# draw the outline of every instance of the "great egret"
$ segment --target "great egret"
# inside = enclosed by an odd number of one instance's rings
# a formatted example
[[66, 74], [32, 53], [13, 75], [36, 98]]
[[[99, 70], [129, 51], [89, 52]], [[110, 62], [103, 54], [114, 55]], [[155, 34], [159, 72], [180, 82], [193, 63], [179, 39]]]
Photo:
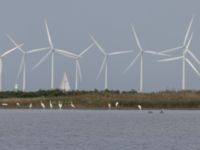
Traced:
[[119, 103], [118, 101], [115, 103], [115, 107], [118, 108]]
[[51, 110], [53, 108], [53, 104], [50, 102], [52, 101], [49, 102], [50, 108]]
[[58, 105], [59, 109], [62, 109], [62, 103], [59, 101]]
[[70, 105], [72, 108], [76, 108], [74, 104], [73, 103], [72, 101], [70, 104]]
[[111, 109], [111, 107], [112, 107], [110, 103], [108, 103], [108, 108]]
[[30, 110], [32, 107], [32, 103], [30, 103], [29, 106]]
[[44, 109], [45, 109], [45, 104], [42, 102], [40, 102], [41, 107]]
[[138, 109], [141, 110], [142, 110], [142, 106], [140, 105], [138, 105]]
[[20, 106], [20, 103], [18, 102], [17, 101], [16, 106]]
[[3, 103], [0, 105], [4, 106], [8, 106], [8, 104], [7, 103]]

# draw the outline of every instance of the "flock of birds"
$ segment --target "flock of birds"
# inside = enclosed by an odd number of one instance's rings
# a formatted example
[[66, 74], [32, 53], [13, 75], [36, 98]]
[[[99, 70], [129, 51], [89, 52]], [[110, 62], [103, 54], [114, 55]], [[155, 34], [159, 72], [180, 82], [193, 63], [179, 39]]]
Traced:
[[[63, 104], [59, 101], [57, 105], [58, 106], [54, 108], [56, 108], [62, 109], [63, 108]], [[44, 104], [41, 100], [40, 105], [42, 109], [45, 109], [46, 107], [45, 102]], [[52, 109], [55, 107], [54, 106], [51, 101], [49, 103], [49, 108]], [[72, 103], [74, 102], [70, 102], [70, 107], [74, 109], [77, 107]], [[2, 103], [0, 104], [4, 107], [7, 107], [8, 105], [8, 103]], [[29, 109], [33, 108], [33, 104], [31, 102], [28, 106], [28, 108], [31, 108]], [[16, 106], [19, 107], [20, 107], [20, 103], [18, 102], [16, 102]]]
[[[63, 107], [63, 103], [62, 103], [59, 101], [56, 108], [62, 109]], [[45, 109], [46, 107], [45, 102], [44, 104], [41, 100], [40, 105], [42, 109]], [[70, 103], [70, 107], [73, 109], [77, 108], [76, 107], [72, 101]], [[49, 104], [49, 108], [52, 109], [55, 107], [53, 105], [50, 99]], [[111, 103], [107, 103], [107, 106], [109, 110], [112, 109], [112, 105]], [[115, 107], [116, 109], [119, 108], [119, 102], [117, 102], [119, 101], [115, 102]], [[143, 109], [141, 105], [137, 105], [138, 110], [142, 111], [141, 110]], [[2, 103], [1, 105], [5, 107], [9, 106], [8, 105], [8, 103]], [[28, 107], [31, 109], [32, 107], [33, 109], [33, 105], [31, 102]], [[20, 105], [20, 103], [18, 102], [16, 102], [16, 106], [19, 107]], [[164, 109], [162, 109], [161, 108], [160, 113], [164, 113]], [[153, 113], [153, 111], [149, 110], [148, 113]]]

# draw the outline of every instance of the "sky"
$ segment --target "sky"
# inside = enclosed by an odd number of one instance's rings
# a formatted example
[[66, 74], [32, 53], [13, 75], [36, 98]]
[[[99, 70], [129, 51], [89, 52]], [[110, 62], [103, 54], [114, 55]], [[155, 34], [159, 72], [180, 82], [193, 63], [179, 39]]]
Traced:
[[[0, 0], [0, 17], [1, 21], [0, 30], [0, 54], [13, 47], [13, 45], [5, 35], [9, 33], [19, 44], [24, 43], [23, 49], [28, 51], [32, 49], [46, 47], [48, 46], [48, 42], [44, 22], [45, 18], [47, 20], [53, 43], [56, 48], [70, 51], [78, 54], [92, 43], [89, 34], [92, 34], [101, 45], [107, 52], [111, 52], [127, 50], [135, 50], [133, 53], [110, 57], [108, 61], [108, 88], [112, 90], [124, 90], [139, 89], [139, 61], [137, 61], [131, 69], [125, 74], [123, 72], [136, 55], [138, 51], [136, 43], [131, 30], [131, 24], [134, 25], [142, 46], [145, 49], [158, 51], [182, 45], [188, 24], [192, 16], [195, 15], [195, 19], [192, 28], [194, 34], [190, 49], [200, 59], [199, 41], [200, 37], [200, 11], [199, 7], [200, 3], [198, 0], [166, 0], [168, 1], [153, 0], [149, 1], [145, 0], [53, 0], [19, 0], [15, 1], [11, 0]], [[181, 61], [177, 61], [165, 63], [158, 63], [157, 60], [164, 58], [159, 56], [144, 55], [144, 91], [149, 92], [165, 90], [181, 90]], [[102, 62], [103, 56], [95, 45], [80, 61], [83, 76], [83, 80], [79, 85], [80, 90], [104, 89], [104, 76], [103, 73], [97, 81], [96, 78]], [[40, 89], [50, 89], [50, 57], [34, 71], [30, 70], [47, 52], [38, 52], [27, 57], [27, 90], [32, 91]], [[16, 82], [16, 78], [22, 55], [18, 50], [3, 58], [3, 71], [2, 84], [3, 90], [12, 90]], [[75, 85], [75, 61], [59, 55], [55, 55], [55, 87], [59, 88], [64, 72], [67, 72], [68, 77], [71, 88], [73, 89]], [[200, 78], [193, 71], [190, 66], [186, 65], [186, 89], [192, 89], [199, 90], [200, 86]], [[181, 54], [181, 49], [176, 53], [172, 53], [172, 56], [177, 56]], [[190, 58], [189, 58], [199, 70], [200, 72], [200, 67]], [[22, 77], [18, 80], [20, 88], [22, 84]]]

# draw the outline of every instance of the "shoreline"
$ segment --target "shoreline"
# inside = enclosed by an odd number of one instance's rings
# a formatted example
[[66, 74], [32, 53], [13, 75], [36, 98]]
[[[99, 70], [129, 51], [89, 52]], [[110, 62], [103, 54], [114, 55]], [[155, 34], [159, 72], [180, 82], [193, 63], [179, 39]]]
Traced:
[[107, 107], [111, 107], [112, 109], [116, 109], [116, 104], [118, 105], [117, 109], [128, 110], [137, 110], [140, 104], [144, 110], [158, 110], [162, 109], [181, 110], [200, 110], [200, 91], [166, 91], [154, 93], [138, 93], [134, 91], [127, 91], [123, 92], [115, 91], [107, 91], [109, 90], [103, 91], [75, 91], [65, 92], [57, 90], [51, 90], [47, 91], [27, 92], [0, 92], [0, 109], [29, 109], [30, 104], [32, 109], [42, 109], [43, 105], [46, 109], [51, 107], [50, 102], [53, 108], [59, 109], [59, 104], [61, 104], [64, 109], [71, 109], [73, 104], [76, 109], [91, 110], [105, 110], [110, 109]]
[[39, 107], [37, 108], [20, 107], [4, 107], [6, 108], [0, 107], [0, 110], [48, 110], [46, 111], [50, 110], [54, 110], [58, 111], [60, 110], [62, 111], [73, 110], [77, 111], [75, 110], [89, 110], [93, 111], [91, 110], [97, 111], [95, 110], [104, 111], [162, 111], [160, 110], [169, 111], [174, 111], [178, 110], [179, 111], [186, 110], [191, 111], [189, 110], [194, 111], [192, 110], [196, 111], [200, 111], [200, 109], [194, 108], [173, 108], [163, 109], [155, 108], [149, 109], [151, 108], [147, 109], [143, 109], [141, 110], [134, 108], [117, 108], [119, 109], [113, 108], [110, 109], [106, 108], [74, 108], [76, 109], [70, 108], [60, 108], [62, 109], [56, 108], [44, 108], [46, 109], [40, 108]]

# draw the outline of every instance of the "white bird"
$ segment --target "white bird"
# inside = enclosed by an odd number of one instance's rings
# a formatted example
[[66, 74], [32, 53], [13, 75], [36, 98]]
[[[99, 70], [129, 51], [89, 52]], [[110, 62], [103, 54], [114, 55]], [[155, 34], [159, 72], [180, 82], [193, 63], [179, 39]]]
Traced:
[[29, 106], [30, 110], [32, 107], [32, 103], [30, 103]]
[[58, 104], [59, 109], [62, 109], [62, 103], [60, 101]]
[[16, 106], [20, 106], [20, 103], [18, 102], [17, 101]]
[[108, 103], [108, 108], [111, 109], [112, 105], [111, 107], [111, 103]]
[[8, 106], [8, 104], [7, 103], [3, 103], [0, 105], [4, 106]]
[[49, 105], [51, 110], [53, 107], [53, 105], [50, 100]]
[[138, 105], [138, 109], [141, 110], [142, 110], [142, 106], [140, 105]]
[[118, 108], [119, 103], [118, 101], [115, 103], [115, 107]]
[[42, 102], [40, 102], [41, 107], [44, 109], [45, 109], [45, 104]]
[[71, 102], [70, 105], [72, 108], [76, 108], [74, 104]]

